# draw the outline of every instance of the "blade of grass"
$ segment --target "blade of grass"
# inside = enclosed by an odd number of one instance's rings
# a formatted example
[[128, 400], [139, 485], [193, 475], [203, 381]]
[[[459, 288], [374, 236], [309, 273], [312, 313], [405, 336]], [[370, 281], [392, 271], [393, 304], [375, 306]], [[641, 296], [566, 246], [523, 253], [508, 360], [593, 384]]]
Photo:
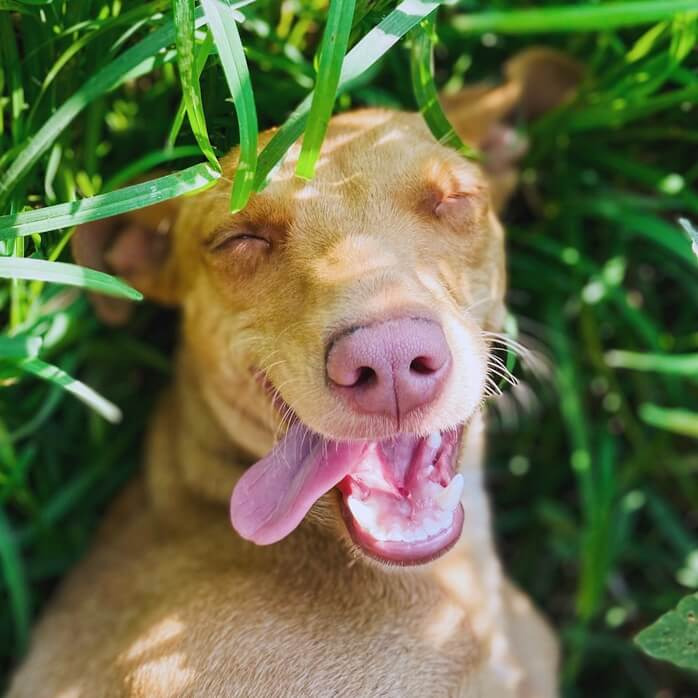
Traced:
[[691, 222], [686, 218], [679, 218], [678, 221], [680, 225], [683, 229], [687, 235], [691, 243], [691, 247], [694, 254], [698, 257], [698, 231]]
[[199, 155], [201, 151], [198, 146], [190, 145], [180, 146], [153, 151], [133, 161], [113, 175], [103, 186], [103, 190], [107, 192], [115, 190], [120, 186], [140, 175], [153, 169], [163, 163], [182, 158], [187, 158]]
[[32, 8], [27, 7], [23, 6], [19, 0], [0, 0], [0, 11], [6, 11], [17, 12], [27, 14], [33, 14]]
[[106, 295], [137, 301], [143, 300], [142, 294], [118, 278], [105, 273], [72, 264], [28, 258], [8, 257], [0, 257], [0, 278], [35, 280], [45, 281], [83, 288]]
[[[639, 57], [646, 48], [647, 35], [638, 44], [631, 49], [625, 63], [620, 65], [615, 71], [610, 71], [599, 80], [595, 87], [596, 92], [603, 95], [609, 110], [613, 109], [616, 99], [638, 100], [654, 93], [673, 75], [690, 53], [695, 43], [696, 29], [696, 13], [678, 13], [672, 22], [670, 32], [659, 35], [670, 40], [668, 51], [660, 50], [646, 59], [639, 62]], [[663, 22], [655, 26], [654, 29], [666, 27], [668, 23]], [[638, 80], [638, 75], [644, 76], [642, 80]], [[647, 33], [651, 36], [651, 30]]]
[[571, 465], [579, 484], [581, 506], [584, 516], [588, 519], [594, 507], [595, 488], [592, 467], [592, 453], [587, 416], [580, 398], [582, 392], [579, 386], [577, 367], [565, 324], [560, 318], [553, 318], [551, 324], [553, 331], [551, 335], [557, 358], [557, 375], [558, 393], [560, 397], [560, 410], [566, 426], [572, 451], [571, 458]]
[[597, 612], [605, 589], [613, 555], [613, 542], [607, 533], [612, 527], [614, 497], [616, 493], [615, 474], [612, 466], [615, 461], [615, 442], [612, 436], [603, 432], [600, 452], [595, 457], [597, 468], [606, 476], [596, 478], [593, 508], [587, 515], [582, 537], [581, 570], [577, 600], [577, 611], [581, 619], [585, 621], [591, 620]]
[[[211, 33], [207, 31], [203, 42], [195, 49], [196, 53], [195, 63], [196, 65], [196, 76], [197, 84], [205, 66], [209, 56], [214, 49], [214, 45]], [[174, 145], [184, 120], [186, 113], [186, 104], [183, 96], [182, 98], [166, 140], [166, 148], [173, 149]]]
[[661, 532], [668, 543], [683, 557], [689, 557], [698, 547], [698, 540], [694, 534], [683, 527], [683, 523], [666, 499], [651, 490], [645, 489], [644, 493], [647, 499], [647, 509], [657, 530]]
[[42, 403], [41, 407], [36, 411], [30, 419], [25, 422], [17, 429], [10, 434], [9, 438], [12, 443], [34, 434], [41, 426], [53, 413], [59, 404], [62, 396], [62, 390], [56, 386], [54, 386]]
[[62, 156], [62, 149], [60, 143], [56, 142], [51, 149], [44, 177], [44, 190], [48, 201], [51, 202], [55, 201], [57, 197], [54, 188], [54, 182]]
[[5, 585], [8, 593], [14, 628], [17, 655], [21, 655], [27, 645], [31, 615], [28, 591], [29, 587], [25, 578], [24, 566], [16, 544], [15, 536], [3, 509], [0, 507], [0, 564], [2, 568]]
[[673, 17], [675, 13], [685, 10], [696, 10], [695, 0], [655, 0], [644, 2], [619, 2], [596, 5], [555, 6], [536, 9], [529, 9], [487, 12], [453, 17], [452, 25], [457, 31], [469, 33], [488, 33], [519, 34], [553, 32], [609, 31], [611, 29], [658, 21]]
[[[98, 97], [114, 89], [127, 80], [131, 80], [150, 71], [175, 57], [175, 52], [158, 53], [173, 42], [175, 37], [175, 29], [172, 20], [167, 23], [121, 55], [87, 80], [67, 101], [62, 104], [33, 136], [0, 178], [0, 206], [4, 204], [12, 187], [22, 178], [80, 112], [91, 102]], [[203, 24], [203, 19], [197, 18], [197, 25]]]
[[[621, 173], [628, 178], [651, 187], [654, 191], [665, 192], [667, 181], [671, 181], [672, 173], [661, 170], [642, 162], [628, 158], [605, 149], [590, 149], [582, 154], [582, 158], [589, 154], [589, 162], [601, 163]], [[693, 193], [690, 188], [685, 186], [685, 182], [679, 181], [682, 187], [676, 191], [671, 191], [671, 196], [676, 197], [685, 208], [698, 213], [698, 194]]]
[[214, 169], [220, 170], [220, 166], [210, 143], [202, 101], [195, 57], [195, 15], [194, 0], [174, 0], [173, 4], [176, 33], [176, 44], [182, 92], [191, 129], [202, 152]]
[[639, 414], [642, 420], [651, 425], [664, 430], [687, 436], [698, 438], [698, 413], [683, 409], [675, 408], [668, 408], [648, 403], [645, 403], [639, 407]]
[[62, 388], [90, 407], [108, 421], [114, 423], [121, 421], [122, 415], [119, 408], [88, 386], [74, 378], [58, 367], [38, 359], [34, 358], [19, 362], [16, 366], [33, 375]]
[[[607, 289], [610, 298], [618, 308], [628, 323], [637, 330], [639, 336], [652, 347], [659, 347], [660, 331], [647, 316], [629, 303], [625, 292], [617, 286], [611, 285]], [[528, 241], [532, 248], [542, 251], [551, 256], [555, 264], [564, 259], [565, 247], [556, 241], [542, 236], [535, 236]], [[583, 272], [588, 277], [597, 277], [602, 274], [602, 270], [590, 258], [578, 254], [575, 263], [575, 268]]]
[[120, 189], [116, 191], [80, 200], [16, 214], [0, 215], [0, 240], [7, 240], [17, 237], [59, 229], [104, 218], [151, 205], [188, 193], [198, 191], [214, 183], [220, 176], [206, 163], [201, 163], [180, 171], [152, 180]]
[[331, 0], [326, 26], [323, 37], [316, 83], [312, 98], [307, 127], [304, 134], [302, 146], [296, 169], [296, 175], [309, 180], [314, 176], [315, 165], [326, 133], [336, 97], [336, 93], [352, 26], [355, 4], [355, 0]]
[[627, 53], [625, 57], [625, 64], [632, 64], [648, 56], [657, 43], [666, 33], [669, 26], [669, 21], [663, 21], [655, 25], [640, 36]]
[[202, 0], [202, 6], [221, 61], [228, 86], [232, 96], [238, 122], [240, 140], [239, 155], [232, 189], [230, 206], [232, 213], [241, 210], [246, 204], [252, 191], [257, 161], [258, 126], [255, 101], [248, 69], [241, 40], [238, 31], [234, 10], [221, 0]]
[[[345, 57], [337, 89], [338, 94], [346, 89], [375, 63], [411, 29], [441, 4], [443, 0], [404, 0], [397, 7], [359, 41]], [[286, 121], [277, 131], [259, 155], [254, 185], [256, 190], [263, 189], [271, 172], [282, 161], [288, 150], [303, 132], [312, 102], [312, 92], [299, 104]]]
[[596, 215], [616, 223], [623, 232], [632, 236], [641, 236], [654, 242], [657, 246], [662, 248], [691, 264], [695, 264], [695, 257], [685, 239], [673, 225], [657, 217], [619, 203], [610, 196], [605, 200], [600, 200], [589, 197], [579, 200], [580, 210], [588, 214]]
[[612, 350], [607, 353], [605, 357], [608, 364], [613, 367], [662, 373], [670, 375], [680, 375], [688, 377], [693, 377], [698, 381], [698, 354], [674, 355], [667, 355], [618, 350]]
[[1, 15], [0, 20], [0, 40], [2, 44], [0, 48], [0, 54], [4, 58], [3, 62], [10, 95], [10, 126], [14, 144], [20, 142], [23, 123], [21, 115], [25, 105], [23, 81], [20, 69], [20, 62], [15, 35], [12, 24], [12, 19], [10, 15]]
[[434, 136], [441, 144], [453, 148], [465, 157], [472, 159], [478, 159], [478, 154], [473, 148], [465, 144], [456, 133], [443, 110], [440, 103], [434, 79], [433, 51], [436, 40], [435, 11], [419, 24], [412, 32], [412, 42], [410, 54], [410, 69], [413, 91], [419, 110]]
[[41, 83], [39, 93], [35, 98], [27, 120], [29, 124], [33, 124], [36, 112], [46, 92], [58, 74], [78, 52], [108, 31], [123, 24], [135, 25], [138, 20], [143, 21], [153, 14], [157, 13], [158, 8], [163, 2], [153, 2], [138, 7], [128, 12], [123, 13], [97, 23], [94, 30], [72, 41], [64, 52], [55, 61]]
[[565, 128], [571, 132], [610, 127], [618, 128], [628, 123], [674, 107], [683, 103], [693, 104], [698, 100], [698, 86], [694, 85], [670, 91], [651, 98], [642, 97], [635, 100], [621, 100], [611, 107], [607, 104], [576, 109], [566, 120]]
[[42, 340], [40, 337], [22, 336], [4, 336], [0, 335], [0, 358], [5, 359], [18, 359], [33, 358], [37, 356], [42, 346]]

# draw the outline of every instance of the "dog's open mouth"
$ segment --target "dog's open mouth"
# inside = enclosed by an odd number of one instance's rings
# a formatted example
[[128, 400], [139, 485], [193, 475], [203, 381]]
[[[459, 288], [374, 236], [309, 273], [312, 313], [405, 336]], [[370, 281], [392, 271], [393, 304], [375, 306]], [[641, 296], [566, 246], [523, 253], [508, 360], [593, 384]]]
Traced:
[[423, 563], [438, 557], [451, 547], [460, 536], [464, 515], [460, 500], [463, 488], [463, 477], [455, 471], [462, 429], [434, 433], [426, 437], [404, 434], [380, 441], [337, 441], [326, 439], [296, 422], [289, 429], [286, 435], [267, 456], [248, 469], [237, 484], [231, 499], [231, 521], [240, 535], [258, 544], [269, 544], [280, 540], [296, 528], [317, 499], [336, 486], [342, 498], [341, 507], [348, 530], [354, 542], [368, 555], [381, 561], [404, 565]]
[[463, 489], [463, 476], [454, 472], [460, 434], [460, 430], [442, 433], [436, 432], [425, 438], [402, 434], [389, 440], [367, 444], [365, 453], [354, 469], [341, 480], [338, 487], [342, 495], [342, 511], [352, 539], [368, 554], [378, 559], [399, 564], [418, 564], [438, 557], [455, 543], [460, 534], [463, 523], [463, 511], [460, 500]]

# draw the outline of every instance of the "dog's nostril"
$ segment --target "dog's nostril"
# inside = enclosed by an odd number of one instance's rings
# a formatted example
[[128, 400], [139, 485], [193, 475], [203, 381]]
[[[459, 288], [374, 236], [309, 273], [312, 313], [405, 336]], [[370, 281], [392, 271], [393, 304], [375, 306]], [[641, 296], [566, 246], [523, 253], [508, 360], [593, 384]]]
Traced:
[[358, 368], [358, 376], [355, 382], [352, 387], [362, 387], [370, 385], [376, 382], [377, 378], [377, 375], [374, 369], [366, 366]]
[[416, 357], [410, 364], [410, 371], [415, 373], [424, 375], [433, 373], [435, 369], [431, 367], [431, 363], [427, 357]]

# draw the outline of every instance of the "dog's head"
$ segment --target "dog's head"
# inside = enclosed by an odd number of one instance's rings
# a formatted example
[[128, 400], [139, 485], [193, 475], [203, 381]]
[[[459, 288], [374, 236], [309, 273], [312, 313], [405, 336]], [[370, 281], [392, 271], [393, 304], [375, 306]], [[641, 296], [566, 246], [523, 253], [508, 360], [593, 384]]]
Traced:
[[[460, 133], [484, 150], [484, 165], [470, 161], [436, 142], [419, 115], [369, 109], [337, 116], [331, 123], [312, 182], [293, 176], [299, 149], [296, 145], [267, 188], [236, 215], [229, 214], [229, 180], [236, 167], [236, 152], [221, 161], [227, 179], [204, 193], [129, 216], [119, 222], [79, 229], [74, 248], [81, 262], [118, 272], [152, 297], [182, 307], [184, 348], [213, 413], [236, 442], [261, 459], [239, 479], [231, 501], [232, 524], [243, 537], [264, 545], [290, 534], [314, 505], [314, 521], [348, 533], [356, 546], [371, 557], [404, 565], [434, 559], [461, 535], [463, 478], [457, 472], [461, 433], [488, 392], [488, 332], [499, 328], [505, 307], [504, 235], [497, 213], [513, 188], [515, 161], [523, 149], [503, 120], [515, 109], [542, 111], [535, 99], [556, 103], [577, 76], [575, 66], [550, 52], [535, 52], [509, 66], [509, 82], [498, 88], [474, 88], [445, 104]], [[542, 97], [531, 89], [532, 73], [546, 70], [545, 89], [554, 77], [560, 85], [554, 96]], [[101, 309], [115, 321], [124, 309], [102, 299]]]

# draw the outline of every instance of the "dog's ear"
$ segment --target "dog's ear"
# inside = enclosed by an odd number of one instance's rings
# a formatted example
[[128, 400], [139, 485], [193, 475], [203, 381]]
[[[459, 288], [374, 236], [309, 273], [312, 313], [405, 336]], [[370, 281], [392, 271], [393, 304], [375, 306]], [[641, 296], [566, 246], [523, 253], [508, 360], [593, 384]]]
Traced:
[[532, 47], [516, 55], [506, 63], [504, 71], [508, 82], [520, 86], [520, 96], [515, 106], [520, 116], [526, 120], [533, 120], [558, 106], [575, 95], [578, 87], [584, 76], [585, 71], [582, 65], [564, 53], [544, 47]]
[[[177, 303], [177, 281], [175, 267], [171, 252], [173, 246], [172, 232], [179, 208], [178, 200], [174, 199], [119, 216], [81, 225], [76, 230], [71, 240], [73, 256], [78, 264], [119, 276], [150, 299], [171, 306]], [[98, 294], [89, 295], [99, 317], [108, 324], [115, 325], [124, 324], [131, 314], [132, 304], [128, 301]]]
[[527, 150], [526, 138], [517, 132], [516, 125], [534, 120], [572, 97], [584, 74], [582, 66], [566, 55], [548, 48], [534, 47], [521, 52], [507, 62], [504, 69], [505, 83], [496, 87], [478, 85], [466, 88], [457, 94], [441, 98], [444, 109], [454, 127], [463, 140], [478, 148], [483, 156], [483, 166], [490, 179], [495, 207], [500, 210], [515, 188], [517, 181], [516, 165]]

